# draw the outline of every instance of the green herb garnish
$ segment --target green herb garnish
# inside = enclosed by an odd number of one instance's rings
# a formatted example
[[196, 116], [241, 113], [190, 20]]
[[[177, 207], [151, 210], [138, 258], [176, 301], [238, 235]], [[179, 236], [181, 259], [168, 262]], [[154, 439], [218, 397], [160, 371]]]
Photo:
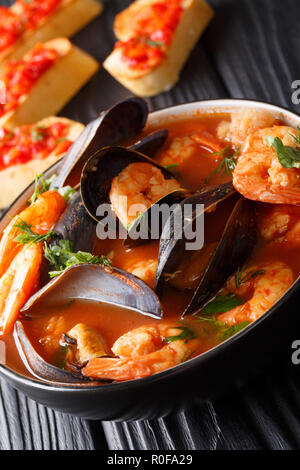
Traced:
[[[274, 138], [270, 136], [266, 138], [268, 145], [276, 151], [278, 159], [281, 164], [284, 168], [300, 168], [300, 147], [293, 147], [284, 145], [281, 139], [278, 137]], [[298, 142], [298, 138], [295, 138], [297, 142]]]
[[244, 300], [242, 299], [238, 296], [234, 294], [229, 294], [227, 295], [218, 295], [211, 301], [201, 310], [201, 314], [205, 315], [209, 315], [214, 314], [223, 313], [232, 309], [244, 303]]
[[[52, 175], [52, 177], [48, 179], [44, 180], [43, 175], [36, 175], [35, 180], [35, 189], [33, 194], [29, 201], [30, 204], [34, 203], [38, 198], [40, 194], [41, 194], [49, 190], [52, 183], [55, 179], [57, 175]], [[65, 187], [57, 188], [53, 188], [53, 190], [55, 190], [65, 199], [66, 203], [76, 192], [71, 186], [63, 186]]]
[[104, 256], [100, 256], [94, 255], [88, 252], [79, 251], [74, 253], [74, 243], [69, 240], [61, 240], [49, 247], [45, 242], [44, 247], [44, 255], [47, 260], [55, 267], [55, 271], [52, 271], [49, 273], [50, 277], [56, 277], [68, 268], [76, 265], [85, 263], [92, 264], [100, 264], [106, 266], [110, 266], [112, 261]]
[[266, 271], [262, 269], [257, 270], [253, 269], [245, 273], [244, 274], [242, 270], [238, 269], [235, 275], [235, 283], [237, 288], [238, 288], [242, 285], [241, 284], [245, 283], [258, 276], [265, 274]]
[[234, 150], [231, 149], [227, 146], [218, 152], [213, 152], [212, 155], [217, 156], [221, 156], [222, 158], [221, 162], [220, 163], [210, 176], [205, 179], [205, 183], [209, 183], [209, 182], [212, 177], [213, 176], [217, 174], [222, 170], [222, 175], [226, 174], [231, 177], [234, 170], [236, 166], [238, 157], [240, 153], [240, 147], [239, 147]]
[[194, 331], [188, 327], [184, 326], [176, 326], [172, 328], [174, 328], [182, 331], [180, 332], [182, 333], [177, 334], [179, 335], [169, 336], [165, 338], [165, 342], [173, 342], [179, 340], [183, 340], [186, 344], [189, 340], [197, 338], [196, 337], [196, 335]]
[[36, 142], [44, 139], [45, 135], [46, 137], [45, 128], [41, 126], [40, 127], [34, 128], [33, 127], [30, 131], [33, 141]]
[[164, 43], [162, 41], [147, 39], [149, 38], [145, 38], [145, 40], [144, 40], [147, 45], [151, 47], [160, 47], [164, 46]]
[[219, 339], [222, 341], [224, 341], [240, 331], [250, 324], [250, 322], [249, 321], [245, 321], [231, 326], [229, 326], [226, 324], [222, 325], [224, 326], [224, 328], [219, 335]]
[[28, 224], [23, 220], [18, 218], [18, 222], [14, 225], [14, 227], [19, 229], [21, 233], [18, 234], [14, 240], [15, 241], [21, 244], [37, 243], [44, 242], [45, 242], [57, 234], [53, 231], [49, 231], [48, 233], [41, 235], [34, 232], [31, 230], [32, 225]]
[[182, 363], [187, 361], [187, 360], [191, 359], [193, 355], [196, 351], [197, 350], [192, 351], [191, 352], [188, 348], [183, 355], [180, 362]]
[[237, 333], [246, 327], [246, 326], [251, 323], [249, 321], [245, 321], [235, 325], [229, 326], [226, 322], [224, 323], [218, 320], [217, 320], [216, 316], [207, 317], [203, 317], [199, 315], [197, 315], [197, 320], [203, 322], [209, 322], [216, 328], [218, 332], [218, 336], [217, 336], [220, 341], [224, 341], [230, 337]]

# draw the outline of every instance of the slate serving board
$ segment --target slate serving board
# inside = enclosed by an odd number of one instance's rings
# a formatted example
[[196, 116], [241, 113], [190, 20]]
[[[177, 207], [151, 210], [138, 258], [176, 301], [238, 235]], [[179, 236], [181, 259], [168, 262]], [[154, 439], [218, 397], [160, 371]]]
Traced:
[[[168, 450], [217, 449], [300, 449], [300, 435], [298, 431], [300, 423], [299, 367], [292, 366], [288, 357], [243, 389], [237, 390], [212, 403], [203, 404], [184, 413], [153, 421], [130, 423], [91, 422], [60, 414], [33, 402], [11, 388], [0, 379], [0, 449], [47, 449], [51, 450], [130, 449]], [[300, 78], [299, 52], [300, 48], [300, 4], [296, 0], [210, 0], [218, 14], [193, 52], [181, 76], [181, 80], [174, 89], [149, 100], [152, 110], [175, 104], [198, 100], [230, 97], [265, 100], [299, 112], [300, 107], [291, 102], [292, 82]], [[112, 79], [102, 68], [85, 88], [68, 104], [61, 114], [86, 123], [104, 108], [128, 96], [129, 92]], [[101, 62], [111, 50], [114, 43], [112, 24], [115, 14], [131, 3], [126, 0], [106, 0], [104, 13], [74, 38], [73, 42], [92, 54]], [[13, 2], [1, 0], [0, 5], [6, 5]], [[299, 325], [294, 326], [296, 340]]]

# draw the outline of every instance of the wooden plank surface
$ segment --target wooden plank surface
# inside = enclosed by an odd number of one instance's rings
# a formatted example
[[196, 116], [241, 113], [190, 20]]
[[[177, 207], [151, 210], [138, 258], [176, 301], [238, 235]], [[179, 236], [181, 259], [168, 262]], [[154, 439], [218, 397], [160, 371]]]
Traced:
[[[91, 422], [60, 414], [35, 403], [15, 391], [1, 380], [0, 407], [0, 449], [148, 449], [300, 449], [300, 436], [298, 430], [300, 422], [299, 371], [287, 361], [275, 366], [242, 390], [237, 390], [215, 402], [202, 404], [189, 411], [158, 420], [132, 423]], [[149, 100], [152, 109], [195, 100], [228, 97], [238, 97], [267, 100], [299, 111], [299, 107], [291, 104], [291, 82], [300, 78], [299, 46], [300, 6], [298, 0], [210, 0], [217, 12], [215, 19], [193, 52], [182, 74], [179, 84], [171, 91]], [[87, 122], [101, 110], [129, 94], [102, 69], [63, 111], [62, 115]], [[103, 15], [75, 37], [74, 42], [102, 61], [111, 49], [114, 42], [111, 26], [115, 14], [129, 4], [127, 0], [108, 0]], [[0, 1], [2, 5], [10, 2]]]

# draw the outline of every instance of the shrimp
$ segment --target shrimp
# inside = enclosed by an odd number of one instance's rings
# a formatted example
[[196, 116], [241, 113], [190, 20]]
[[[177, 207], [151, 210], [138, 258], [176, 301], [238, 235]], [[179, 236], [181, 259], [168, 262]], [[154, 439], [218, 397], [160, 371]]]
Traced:
[[236, 167], [233, 173], [233, 184], [236, 190], [249, 199], [278, 204], [300, 204], [300, 169], [292, 168], [284, 168], [279, 161], [276, 153], [274, 149], [270, 148], [266, 140], [267, 137], [279, 137], [285, 145], [296, 147], [295, 137], [297, 136], [297, 131], [289, 126], [275, 126], [260, 130], [249, 136], [247, 139], [242, 153], [238, 160]]
[[263, 273], [254, 277], [238, 288], [236, 288], [233, 277], [228, 282], [227, 287], [230, 292], [241, 295], [250, 295], [250, 299], [245, 303], [217, 316], [218, 320], [231, 326], [246, 321], [252, 322], [260, 317], [266, 312], [282, 297], [292, 284], [294, 279], [293, 273], [289, 266], [279, 261], [275, 262], [264, 263], [260, 265], [250, 267], [247, 271], [256, 272], [260, 271]]
[[95, 357], [103, 356], [107, 355], [103, 340], [99, 334], [94, 329], [83, 323], [79, 323], [72, 328], [68, 333], [68, 336], [76, 341], [77, 349], [76, 358], [77, 362], [82, 364]]
[[0, 276], [2, 276], [14, 258], [23, 246], [14, 241], [19, 232], [19, 229], [14, 226], [21, 220], [31, 225], [34, 232], [40, 234], [45, 234], [50, 230], [57, 220], [66, 206], [64, 198], [56, 191], [47, 191], [47, 192], [40, 194], [36, 201], [20, 213], [13, 218], [4, 230], [0, 243]]
[[0, 336], [7, 334], [11, 329], [18, 315], [21, 308], [36, 288], [39, 280], [39, 271], [42, 260], [42, 256], [43, 250], [41, 244], [24, 245], [11, 263], [7, 270], [0, 279]]
[[277, 205], [275, 206], [267, 204], [259, 214], [259, 225], [260, 233], [265, 240], [270, 241], [280, 238], [287, 234], [292, 223], [294, 218], [293, 210], [293, 206], [283, 205]]
[[180, 189], [180, 184], [174, 178], [166, 179], [160, 169], [148, 163], [140, 162], [129, 164], [120, 174], [113, 179], [110, 192], [110, 199], [113, 210], [122, 223], [124, 227], [128, 227], [137, 217], [141, 213], [145, 212], [150, 206], [166, 195], [176, 190]]
[[129, 380], [148, 376], [174, 366], [193, 356], [197, 351], [200, 345], [198, 340], [193, 333], [185, 339], [174, 340], [174, 337], [178, 336], [185, 330], [192, 331], [184, 327], [175, 327], [169, 324], [153, 324], [151, 325], [143, 326], [130, 331], [119, 338], [114, 344], [112, 348], [113, 353], [120, 357], [114, 358], [95, 358], [89, 361], [86, 367], [81, 370], [83, 374], [90, 377], [107, 378], [119, 381]]
[[158, 160], [162, 166], [173, 165], [181, 165], [185, 162], [189, 160], [196, 155], [199, 150], [199, 146], [207, 148], [215, 153], [220, 153], [223, 147], [219, 142], [213, 135], [208, 132], [204, 130], [203, 132], [196, 133], [190, 136], [183, 136], [175, 137], [171, 142], [169, 146], [161, 155]]
[[228, 140], [235, 146], [239, 146], [243, 145], [247, 137], [260, 129], [267, 127], [271, 127], [275, 121], [274, 115], [265, 110], [248, 109], [246, 110], [232, 113], [231, 118], [231, 122], [223, 121], [219, 124], [217, 131], [218, 138], [222, 140]]
[[129, 265], [125, 266], [125, 270], [133, 274], [138, 277], [142, 280], [148, 285], [152, 288], [154, 287], [156, 273], [158, 261], [153, 259], [148, 259], [150, 260], [141, 260]]

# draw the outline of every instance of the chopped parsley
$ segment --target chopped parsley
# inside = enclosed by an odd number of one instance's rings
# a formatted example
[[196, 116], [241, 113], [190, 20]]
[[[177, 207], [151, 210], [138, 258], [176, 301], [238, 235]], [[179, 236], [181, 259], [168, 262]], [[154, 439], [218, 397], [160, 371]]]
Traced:
[[[298, 146], [294, 147], [288, 146], [283, 144], [282, 140], [278, 137], [274, 138], [270, 136], [266, 138], [268, 145], [274, 149], [277, 154], [278, 159], [281, 165], [285, 168], [295, 168], [300, 169], [300, 135], [299, 133], [299, 137], [295, 137], [295, 140]], [[297, 128], [299, 131], [300, 132], [300, 128]]]
[[55, 266], [55, 270], [49, 273], [50, 277], [55, 277], [59, 275], [63, 272], [68, 268], [76, 265], [85, 263], [92, 264], [100, 264], [106, 266], [110, 266], [112, 261], [104, 256], [100, 256], [94, 255], [88, 252], [78, 251], [74, 253], [74, 243], [69, 240], [61, 240], [49, 247], [45, 242], [44, 247], [44, 255], [51, 265]]
[[197, 315], [198, 322], [199, 321], [204, 322], [208, 322], [216, 329], [218, 333], [217, 337], [219, 341], [224, 341], [240, 331], [250, 324], [250, 322], [246, 321], [230, 326], [225, 322], [226, 323], [220, 322], [222, 321], [217, 320], [216, 316], [206, 317], [201, 316]]
[[45, 128], [41, 126], [37, 127], [33, 127], [30, 131], [31, 136], [34, 142], [37, 142], [43, 140], [47, 134], [46, 135]]
[[49, 233], [43, 234], [41, 235], [32, 231], [32, 226], [31, 224], [27, 224], [25, 221], [20, 218], [16, 224], [15, 223], [14, 227], [19, 229], [20, 233], [18, 234], [14, 240], [15, 241], [21, 244], [37, 243], [44, 242], [45, 242], [51, 238], [56, 235], [56, 232], [52, 231], [47, 232]]
[[[35, 189], [33, 194], [29, 201], [30, 204], [34, 203], [38, 198], [40, 194], [41, 194], [49, 190], [52, 183], [55, 179], [57, 175], [52, 175], [52, 177], [48, 179], [44, 180], [43, 175], [36, 175], [35, 180]], [[68, 201], [76, 191], [70, 186], [64, 186], [66, 187], [58, 188], [54, 188], [54, 190], [58, 191], [60, 195], [64, 198], [67, 203]]]
[[152, 40], [148, 38], [145, 38], [144, 41], [148, 46], [153, 47], [160, 47], [164, 46], [164, 43], [161, 41], [156, 40]]
[[242, 299], [238, 296], [234, 294], [229, 294], [227, 295], [218, 295], [212, 300], [201, 310], [201, 314], [206, 315], [210, 315], [214, 314], [223, 313], [232, 309], [244, 303], [244, 300]]
[[245, 321], [231, 326], [229, 326], [226, 324], [223, 325], [223, 329], [219, 335], [219, 339], [222, 341], [224, 341], [240, 331], [250, 324], [250, 322], [249, 321]]
[[184, 326], [176, 326], [172, 328], [174, 328], [182, 331], [180, 332], [182, 333], [177, 334], [179, 335], [169, 336], [165, 338], [165, 342], [172, 342], [180, 340], [182, 340], [186, 343], [191, 340], [196, 338], [196, 335], [194, 331], [188, 327]]
[[242, 285], [241, 284], [248, 282], [254, 278], [261, 275], [265, 274], [266, 271], [262, 269], [257, 270], [253, 269], [245, 273], [244, 274], [242, 270], [238, 269], [235, 275], [235, 283], [237, 288], [238, 288]]

